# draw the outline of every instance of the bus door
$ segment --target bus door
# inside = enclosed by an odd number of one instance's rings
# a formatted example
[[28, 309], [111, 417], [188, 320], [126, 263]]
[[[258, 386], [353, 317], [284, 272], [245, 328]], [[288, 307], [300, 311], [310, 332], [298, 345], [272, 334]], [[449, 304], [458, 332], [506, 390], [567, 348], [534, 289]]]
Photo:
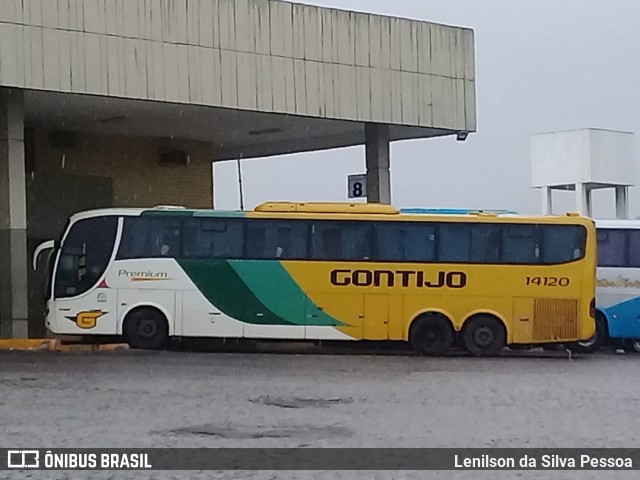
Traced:
[[367, 340], [387, 340], [389, 337], [389, 322], [390, 296], [385, 294], [369, 294], [364, 296], [364, 313], [363, 338]]
[[403, 309], [403, 295], [375, 294], [368, 294], [364, 296], [364, 311], [363, 338], [366, 340], [403, 340], [405, 323]]
[[114, 245], [118, 221], [117, 217], [96, 217], [78, 221], [72, 226], [63, 243], [58, 256], [55, 271], [53, 291], [54, 300], [53, 305], [56, 324], [55, 332], [65, 334], [109, 334], [114, 332], [117, 324], [117, 290], [109, 288], [104, 279], [104, 274], [110, 262]]

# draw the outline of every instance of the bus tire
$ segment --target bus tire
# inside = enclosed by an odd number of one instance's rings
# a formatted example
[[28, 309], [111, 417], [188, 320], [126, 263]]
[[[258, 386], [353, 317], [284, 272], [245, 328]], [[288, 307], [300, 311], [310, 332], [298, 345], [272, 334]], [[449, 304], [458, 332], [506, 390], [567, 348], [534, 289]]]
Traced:
[[608, 330], [605, 319], [601, 314], [597, 314], [595, 322], [596, 326], [596, 333], [589, 339], [584, 341], [571, 343], [567, 345], [567, 348], [572, 351], [578, 353], [594, 353], [597, 351], [607, 343], [609, 339]]
[[492, 356], [497, 354], [506, 346], [506, 332], [503, 323], [495, 317], [490, 315], [478, 315], [466, 321], [462, 331], [463, 339], [463, 343], [467, 351], [476, 356]]
[[126, 317], [124, 322], [123, 331], [125, 337], [131, 348], [153, 350], [160, 349], [166, 345], [168, 341], [168, 323], [165, 315], [155, 308], [149, 307], [143, 307], [132, 310]]
[[415, 351], [421, 355], [441, 355], [447, 352], [453, 344], [454, 340], [454, 335], [451, 323], [445, 316], [436, 314], [423, 314], [415, 319], [412, 323], [409, 334], [409, 340]]
[[640, 353], [640, 340], [633, 340], [626, 343], [625, 342], [624, 348], [623, 346], [625, 352], [630, 353]]

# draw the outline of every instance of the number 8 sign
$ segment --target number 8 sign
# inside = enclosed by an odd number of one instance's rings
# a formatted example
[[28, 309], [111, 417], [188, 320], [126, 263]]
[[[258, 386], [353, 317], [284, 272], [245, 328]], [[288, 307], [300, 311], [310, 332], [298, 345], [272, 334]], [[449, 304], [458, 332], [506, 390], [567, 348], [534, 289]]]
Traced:
[[366, 174], [358, 174], [356, 175], [348, 175], [348, 198], [365, 198], [367, 195]]

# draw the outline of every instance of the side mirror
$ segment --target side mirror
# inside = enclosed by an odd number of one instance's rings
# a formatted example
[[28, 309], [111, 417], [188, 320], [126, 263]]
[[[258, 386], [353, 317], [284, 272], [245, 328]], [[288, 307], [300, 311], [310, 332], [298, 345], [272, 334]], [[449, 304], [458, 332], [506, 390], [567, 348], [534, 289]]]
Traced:
[[32, 258], [32, 262], [33, 270], [37, 270], [37, 265], [39, 256], [45, 251], [58, 248], [59, 242], [52, 240], [44, 242], [36, 247]]

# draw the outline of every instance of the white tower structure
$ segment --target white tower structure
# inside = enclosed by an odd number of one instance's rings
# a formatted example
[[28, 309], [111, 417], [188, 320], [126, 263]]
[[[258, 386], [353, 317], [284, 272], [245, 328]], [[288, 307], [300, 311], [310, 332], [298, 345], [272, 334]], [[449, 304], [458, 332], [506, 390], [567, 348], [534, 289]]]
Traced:
[[635, 161], [635, 141], [633, 133], [589, 128], [585, 129], [539, 134], [531, 137], [532, 186], [542, 190], [542, 214], [552, 213], [552, 190], [568, 190], [576, 192], [576, 209], [583, 215], [591, 216], [591, 194], [594, 189], [615, 188], [616, 214], [618, 218], [625, 219], [629, 217], [628, 202], [629, 187], [635, 183], [636, 174]]

